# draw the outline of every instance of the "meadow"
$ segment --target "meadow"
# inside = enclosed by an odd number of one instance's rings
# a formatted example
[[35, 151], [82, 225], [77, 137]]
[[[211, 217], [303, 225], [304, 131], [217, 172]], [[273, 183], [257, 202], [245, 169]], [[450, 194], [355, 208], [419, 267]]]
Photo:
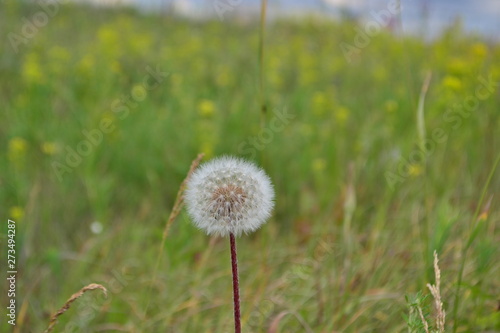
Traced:
[[170, 226], [162, 248], [165, 227], [181, 184], [198, 153], [205, 153], [204, 162], [219, 155], [235, 155], [254, 161], [267, 172], [275, 185], [276, 201], [273, 218], [256, 233], [238, 239], [243, 332], [426, 332], [414, 312], [417, 302], [432, 327], [435, 310], [426, 283], [434, 284], [433, 251], [438, 253], [447, 332], [500, 332], [500, 228], [498, 159], [500, 151], [500, 44], [463, 31], [457, 22], [439, 37], [428, 41], [383, 28], [347, 57], [341, 45], [354, 45], [363, 23], [347, 19], [336, 21], [315, 18], [270, 20], [263, 31], [258, 20], [194, 20], [127, 9], [104, 9], [72, 5], [62, 6], [41, 25], [28, 27], [42, 7], [7, 1], [0, 3], [0, 29], [3, 40], [0, 55], [0, 147], [0, 201], [2, 209], [1, 250], [2, 276], [7, 275], [7, 218], [16, 221], [17, 298], [17, 325], [6, 323], [7, 284], [1, 286], [1, 332], [43, 332], [51, 316], [74, 293], [89, 283], [100, 283], [109, 290], [106, 298], [98, 290], [86, 293], [60, 318], [54, 332], [231, 332], [233, 325], [228, 241], [206, 235], [194, 227], [184, 209]]

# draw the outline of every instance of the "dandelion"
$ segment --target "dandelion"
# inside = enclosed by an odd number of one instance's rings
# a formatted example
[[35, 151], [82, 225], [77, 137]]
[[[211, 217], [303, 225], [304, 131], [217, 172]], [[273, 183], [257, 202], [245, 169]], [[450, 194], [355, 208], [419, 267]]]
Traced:
[[193, 175], [188, 185], [186, 196], [188, 211], [196, 226], [210, 235], [226, 236], [233, 234], [237, 236], [255, 231], [269, 218], [273, 207], [274, 191], [269, 178], [261, 169], [250, 163], [240, 159], [229, 157], [221, 157], [201, 166]]
[[274, 191], [269, 177], [255, 165], [244, 160], [231, 157], [221, 157], [213, 160], [201, 166], [192, 176], [187, 184], [186, 197], [187, 210], [195, 225], [209, 235], [230, 236], [231, 257], [233, 280], [233, 292], [235, 327], [235, 332], [241, 332], [240, 316], [239, 289], [236, 247], [235, 237], [255, 231], [270, 217], [274, 204]]

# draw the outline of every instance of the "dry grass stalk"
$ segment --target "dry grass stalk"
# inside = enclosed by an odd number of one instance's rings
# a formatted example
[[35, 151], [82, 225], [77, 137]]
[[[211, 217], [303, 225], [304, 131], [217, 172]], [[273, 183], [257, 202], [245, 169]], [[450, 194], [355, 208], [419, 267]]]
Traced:
[[443, 333], [445, 330], [444, 325], [445, 327], [445, 319], [446, 315], [441, 298], [440, 291], [440, 284], [441, 274], [440, 269], [438, 265], [438, 258], [437, 253], [438, 252], [434, 251], [434, 261], [435, 281], [435, 285], [427, 284], [427, 288], [428, 287], [434, 299], [434, 304], [436, 312], [435, 318], [436, 324], [436, 328], [438, 333]]
[[181, 184], [177, 194], [175, 202], [171, 213], [165, 227], [162, 239], [161, 250], [163, 249], [165, 240], [168, 235], [168, 233], [172, 224], [179, 214], [183, 206], [184, 202], [184, 193], [186, 185], [195, 169], [197, 168], [204, 156], [204, 153], [200, 153], [194, 161], [191, 164], [190, 168], [186, 177]]
[[424, 315], [421, 307], [418, 305], [417, 307], [419, 315], [420, 318], [424, 326], [424, 329], [426, 333], [430, 333], [429, 331], [429, 327]]
[[49, 325], [45, 332], [46, 333], [52, 332], [57, 322], [58, 317], [65, 313], [69, 309], [71, 305], [75, 300], [79, 298], [85, 293], [89, 291], [97, 289], [101, 289], [106, 297], [107, 295], [107, 289], [103, 286], [99, 284], [94, 284], [94, 283], [86, 286], [71, 296], [61, 308], [54, 314], [52, 316], [50, 320]]
[[[163, 234], [161, 244], [160, 243], [159, 254], [155, 266], [152, 279], [152, 285], [156, 281], [156, 277], [159, 266], [161, 260], [166, 239], [171, 226], [177, 217], [180, 213], [184, 204], [184, 193], [186, 185], [194, 171], [199, 165], [204, 156], [204, 153], [200, 153], [192, 162], [189, 170], [186, 177], [181, 184], [177, 193], [176, 199], [173, 207], [166, 224]], [[146, 317], [150, 302], [150, 298], [149, 297], [144, 314]], [[151, 295], [151, 289], [148, 294]]]

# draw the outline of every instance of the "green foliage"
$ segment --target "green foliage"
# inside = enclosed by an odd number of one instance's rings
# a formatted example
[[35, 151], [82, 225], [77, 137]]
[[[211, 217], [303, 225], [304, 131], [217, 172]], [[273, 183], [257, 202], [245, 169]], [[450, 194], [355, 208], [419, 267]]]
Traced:
[[[428, 322], [429, 314], [429, 305], [427, 299], [429, 295], [423, 295], [421, 291], [420, 291], [413, 295], [405, 295], [405, 299], [409, 310], [409, 314], [404, 316], [407, 322], [408, 328], [409, 333], [426, 333], [425, 326]], [[428, 331], [431, 328], [427, 327]], [[420, 315], [420, 310], [422, 315]]]
[[[498, 228], [493, 226], [500, 216], [495, 203], [476, 225], [473, 216], [499, 149], [500, 97], [496, 83], [500, 78], [500, 45], [465, 33], [455, 27], [431, 42], [383, 29], [348, 62], [338, 45], [355, 42], [357, 22], [276, 19], [266, 27], [263, 64], [264, 96], [268, 111], [261, 125], [258, 70], [259, 22], [187, 20], [175, 17], [141, 13], [128, 9], [111, 9], [66, 5], [15, 52], [7, 37], [0, 53], [0, 147], [0, 206], [17, 223], [19, 308], [25, 310], [19, 331], [40, 332], [47, 326], [48, 316], [86, 283], [101, 283], [111, 291], [109, 297], [69, 311], [61, 319], [59, 330], [78, 324], [78, 331], [118, 330], [138, 332], [227, 332], [232, 324], [229, 254], [226, 240], [211, 241], [182, 214], [171, 228], [156, 281], [151, 281], [164, 224], [189, 165], [200, 151], [211, 157], [229, 153], [254, 160], [263, 166], [275, 184], [277, 196], [275, 216], [257, 233], [239, 240], [243, 327], [253, 332], [265, 332], [280, 312], [289, 311], [278, 324], [284, 332], [399, 332], [407, 327], [400, 314], [407, 312], [403, 295], [420, 289], [432, 276], [432, 252], [437, 248], [441, 258], [442, 296], [448, 311], [453, 303], [461, 252], [470, 245], [464, 268], [457, 319], [459, 331], [499, 330], [494, 295], [498, 295]], [[8, 1], [0, 2], [0, 32], [21, 34], [24, 22], [41, 10], [38, 6]], [[416, 123], [418, 95], [427, 72], [433, 72], [421, 120], [430, 146], [425, 158], [417, 158], [422, 145]], [[486, 190], [485, 200], [500, 187], [498, 172]], [[416, 332], [422, 329], [410, 314], [408, 324]], [[423, 295], [407, 300], [412, 304], [425, 304]], [[97, 221], [103, 226], [102, 232], [93, 232], [90, 225]], [[476, 108], [465, 110], [466, 102], [478, 101]], [[3, 254], [6, 236], [2, 227], [0, 237]], [[488, 93], [488, 80], [492, 89], [483, 100], [476, 93]], [[345, 219], [346, 198], [352, 201]]]

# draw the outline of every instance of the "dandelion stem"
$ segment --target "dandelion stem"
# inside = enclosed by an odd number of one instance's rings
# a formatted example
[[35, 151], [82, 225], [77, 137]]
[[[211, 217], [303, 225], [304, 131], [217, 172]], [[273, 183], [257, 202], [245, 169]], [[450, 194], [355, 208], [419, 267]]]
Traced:
[[231, 260], [232, 267], [233, 287], [233, 295], [234, 311], [235, 329], [235, 333], [241, 333], [240, 310], [239, 287], [238, 271], [237, 262], [237, 254], [235, 237], [233, 233], [230, 233]]

